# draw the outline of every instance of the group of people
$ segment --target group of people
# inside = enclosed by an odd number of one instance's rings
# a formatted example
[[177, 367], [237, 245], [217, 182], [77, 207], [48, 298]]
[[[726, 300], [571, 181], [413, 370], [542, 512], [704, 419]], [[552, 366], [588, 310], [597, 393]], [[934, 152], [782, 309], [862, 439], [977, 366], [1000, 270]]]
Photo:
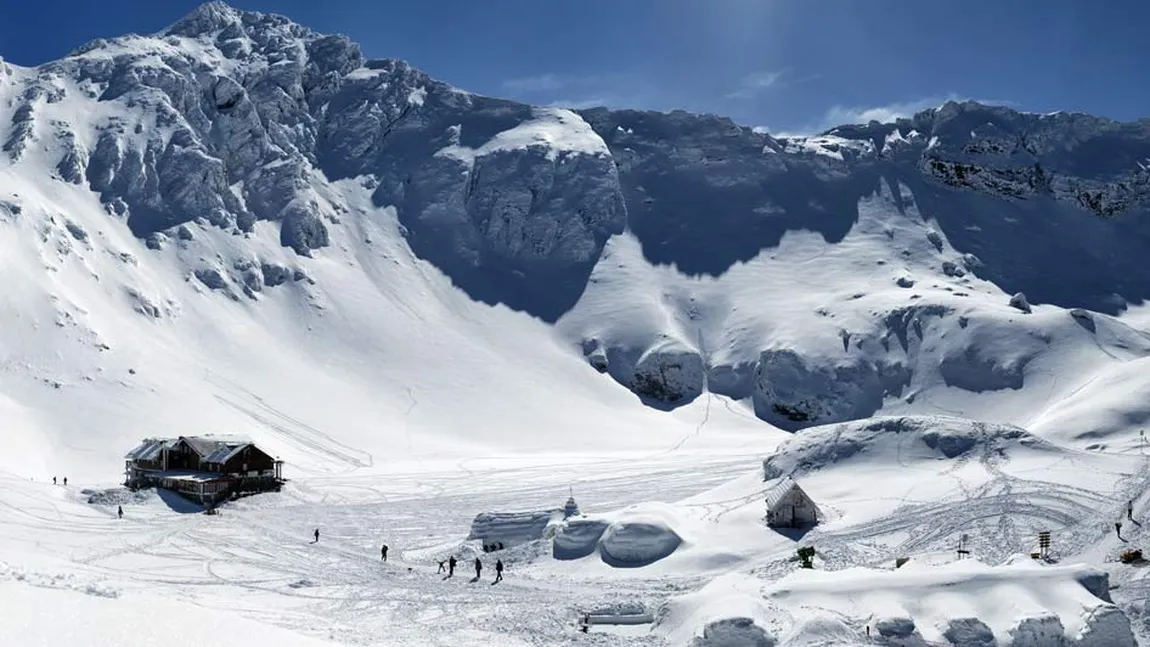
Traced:
[[[67, 477], [63, 477], [63, 486], [67, 486], [68, 481]], [[53, 475], [52, 480], [54, 485], [57, 485], [57, 477]]]
[[[448, 560], [442, 560], [438, 562], [438, 569], [437, 573], [447, 573], [444, 579], [453, 577], [457, 561], [453, 554]], [[496, 576], [493, 583], [499, 582], [503, 580], [503, 574], [504, 566], [501, 559], [497, 559], [495, 566]], [[480, 580], [483, 566], [480, 558], [476, 557], [474, 563], [476, 573], [475, 580]]]
[[[438, 562], [438, 573], [442, 573], [447, 572], [445, 579], [453, 577], [457, 561], [453, 554], [448, 560], [443, 560]], [[495, 565], [496, 575], [493, 584], [503, 580], [503, 575], [504, 566], [502, 560], [498, 558]], [[480, 579], [483, 566], [481, 559], [477, 556], [474, 563], [476, 574], [475, 581]], [[389, 548], [387, 544], [381, 545], [381, 561], [386, 562]], [[318, 543], [320, 536], [320, 532], [317, 527], [313, 532], [314, 539], [312, 543]], [[496, 549], [494, 545], [490, 546], [484, 545], [484, 552], [489, 552], [489, 547], [492, 551]], [[501, 550], [503, 545], [499, 542], [498, 546]], [[119, 515], [122, 517], [122, 508]]]

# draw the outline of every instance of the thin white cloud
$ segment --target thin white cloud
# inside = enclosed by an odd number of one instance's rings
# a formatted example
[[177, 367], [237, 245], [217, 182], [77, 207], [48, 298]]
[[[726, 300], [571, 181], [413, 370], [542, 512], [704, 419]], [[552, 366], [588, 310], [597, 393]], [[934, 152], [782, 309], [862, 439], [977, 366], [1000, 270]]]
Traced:
[[651, 101], [660, 93], [641, 77], [623, 73], [576, 75], [545, 73], [539, 75], [503, 80], [501, 84], [503, 93], [510, 98], [534, 104], [573, 109], [582, 109], [602, 106], [616, 108], [641, 108], [653, 107], [659, 103]]
[[504, 80], [501, 85], [505, 91], [516, 93], [532, 93], [557, 91], [571, 85], [572, 77], [551, 73], [546, 73], [538, 75]]
[[[819, 121], [798, 129], [794, 132], [788, 132], [787, 136], [807, 135], [828, 130], [838, 126], [853, 124], [866, 124], [872, 121], [883, 123], [890, 123], [902, 118], [907, 118], [924, 110], [939, 107], [950, 101], [965, 101], [972, 100], [983, 104], [1009, 106], [1013, 105], [1011, 101], [974, 99], [953, 93], [940, 96], [933, 96], [876, 106], [859, 106], [851, 107], [836, 105], [827, 110]], [[773, 136], [785, 136], [781, 133], [771, 132]]]
[[604, 96], [579, 99], [565, 100], [555, 100], [548, 103], [548, 107], [572, 109], [573, 110], [578, 110], [599, 107], [608, 107], [617, 106], [622, 104], [621, 100], [614, 98]]
[[785, 74], [785, 70], [779, 71], [757, 71], [746, 75], [740, 80], [738, 88], [723, 97], [729, 99], [748, 99], [753, 98], [779, 83]]

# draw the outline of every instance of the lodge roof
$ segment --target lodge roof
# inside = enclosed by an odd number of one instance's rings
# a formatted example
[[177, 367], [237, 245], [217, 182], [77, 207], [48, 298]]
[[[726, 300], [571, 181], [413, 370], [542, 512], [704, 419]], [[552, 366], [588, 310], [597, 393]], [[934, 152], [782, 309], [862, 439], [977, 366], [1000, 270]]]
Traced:
[[154, 461], [159, 459], [164, 449], [169, 449], [182, 442], [199, 455], [201, 460], [206, 463], [225, 463], [247, 447], [256, 447], [250, 439], [240, 436], [212, 436], [184, 436], [164, 439], [158, 438], [145, 439], [141, 444], [126, 454], [125, 458], [137, 461]]

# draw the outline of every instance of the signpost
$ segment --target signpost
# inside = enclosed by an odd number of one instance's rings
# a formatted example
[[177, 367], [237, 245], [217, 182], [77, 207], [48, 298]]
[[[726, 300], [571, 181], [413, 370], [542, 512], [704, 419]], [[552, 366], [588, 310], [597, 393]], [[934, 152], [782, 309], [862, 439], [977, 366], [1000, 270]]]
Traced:
[[957, 552], [959, 560], [963, 559], [970, 554], [968, 548], [967, 550], [968, 535], [964, 533], [960, 537]]
[[1044, 559], [1048, 557], [1051, 540], [1050, 531], [1039, 531], [1039, 542], [1040, 556]]

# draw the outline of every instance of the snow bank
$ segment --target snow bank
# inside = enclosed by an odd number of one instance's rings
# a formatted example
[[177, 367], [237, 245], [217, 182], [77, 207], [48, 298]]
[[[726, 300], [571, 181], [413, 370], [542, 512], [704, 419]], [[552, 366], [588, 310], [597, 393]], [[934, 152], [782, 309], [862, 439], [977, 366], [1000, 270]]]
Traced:
[[557, 532], [553, 542], [553, 558], [560, 560], [568, 560], [579, 559], [590, 555], [598, 549], [598, 545], [602, 536], [609, 526], [610, 522], [600, 519], [580, 518], [569, 520], [566, 525]]
[[671, 599], [659, 609], [653, 631], [662, 636], [672, 645], [696, 645], [700, 647], [731, 647], [744, 645], [756, 647], [773, 647], [777, 640], [768, 628], [788, 617], [787, 613], [763, 598], [761, 593], [762, 581], [747, 575], [732, 573], [715, 578], [700, 590]]
[[478, 514], [472, 522], [468, 540], [481, 540], [486, 544], [501, 542], [508, 547], [514, 545], [542, 539], [548, 534], [548, 528], [562, 520], [564, 512], [560, 509], [553, 510], [516, 512], [501, 513], [497, 512], [486, 512]]
[[614, 567], [642, 567], [663, 559], [673, 553], [683, 541], [676, 532], [660, 518], [641, 518], [614, 522], [605, 531], [599, 543], [600, 556], [604, 562]]
[[883, 461], [923, 459], [961, 459], [972, 456], [982, 456], [1005, 452], [1010, 446], [1052, 447], [1023, 429], [1014, 426], [984, 423], [957, 418], [938, 416], [883, 417], [807, 429], [780, 446], [777, 452], [763, 461], [764, 477], [770, 479], [792, 474], [816, 471], [835, 464], [863, 457], [868, 461]]
[[671, 555], [683, 544], [683, 539], [675, 528], [681, 521], [671, 507], [658, 504], [645, 504], [609, 514], [572, 519], [558, 528], [553, 542], [552, 555], [557, 560], [573, 560], [589, 556], [597, 551], [605, 564], [618, 568], [636, 568], [650, 565]]
[[[1112, 604], [1099, 598], [1082, 583], [1105, 578], [1105, 574], [1083, 566], [1045, 566], [1029, 562], [995, 568], [970, 560], [941, 566], [915, 566], [913, 562], [896, 571], [878, 571], [859, 568], [833, 572], [800, 570], [763, 589], [767, 600], [789, 609], [823, 608], [850, 622], [849, 631], [860, 632], [872, 624], [872, 633], [888, 639], [894, 644], [923, 644], [915, 641], [934, 641], [969, 647], [1003, 645], [1106, 645], [1114, 647], [1134, 647], [1129, 620]], [[811, 631], [797, 631], [794, 635], [810, 635]], [[788, 639], [782, 645], [802, 644]], [[1048, 642], [1051, 635], [1058, 635], [1056, 642]]]
[[1086, 646], [1135, 647], [1129, 621], [1118, 608], [1092, 594], [1081, 582], [1091, 582], [1103, 574], [1083, 566], [1044, 567], [1033, 563], [996, 568], [971, 561], [936, 567], [909, 565], [893, 572], [859, 568], [840, 571], [798, 571], [774, 583], [737, 573], [720, 576], [699, 590], [670, 599], [659, 610], [653, 630], [673, 645], [700, 647], [743, 645], [788, 647], [868, 644], [877, 639], [881, 644], [918, 647], [928, 644], [947, 644], [959, 647], [1029, 647]]

